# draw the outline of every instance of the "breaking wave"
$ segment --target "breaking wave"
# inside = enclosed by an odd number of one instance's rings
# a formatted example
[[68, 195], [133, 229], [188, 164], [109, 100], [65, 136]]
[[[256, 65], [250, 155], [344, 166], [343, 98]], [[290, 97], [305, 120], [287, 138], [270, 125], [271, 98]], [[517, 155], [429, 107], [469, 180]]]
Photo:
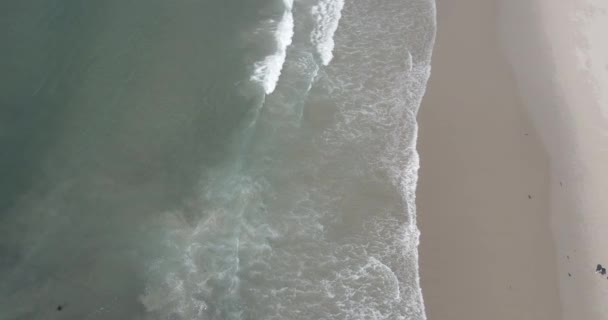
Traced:
[[321, 0], [317, 5], [313, 6], [311, 11], [316, 24], [312, 33], [311, 34], [311, 41], [315, 46], [323, 65], [328, 65], [333, 57], [333, 51], [335, 43], [333, 38], [338, 26], [341, 16], [341, 12], [344, 6], [344, 0]]
[[294, 22], [292, 10], [293, 4], [293, 0], [284, 0], [285, 11], [277, 25], [274, 33], [274, 37], [276, 44], [276, 51], [272, 54], [267, 56], [261, 61], [256, 62], [254, 65], [254, 72], [251, 78], [254, 81], [261, 83], [266, 94], [272, 93], [275, 89], [280, 76], [287, 53], [287, 48], [291, 45], [294, 32]]

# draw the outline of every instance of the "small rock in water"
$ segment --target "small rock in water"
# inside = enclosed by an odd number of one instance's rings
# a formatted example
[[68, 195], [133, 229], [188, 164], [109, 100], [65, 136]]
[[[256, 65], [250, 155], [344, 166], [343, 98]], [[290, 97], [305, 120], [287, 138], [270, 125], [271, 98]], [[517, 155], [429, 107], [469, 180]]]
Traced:
[[601, 271], [600, 272], [601, 275], [606, 275], [606, 269], [602, 267]]
[[571, 273], [568, 273], [568, 276], [571, 277]]
[[57, 311], [61, 311], [63, 308], [63, 306], [62, 305], [58, 305], [56, 309]]
[[596, 272], [600, 272], [602, 269], [602, 265], [601, 264], [597, 264], [596, 268]]
[[532, 199], [532, 196], [530, 195], [527, 196], [529, 197], [527, 198]]

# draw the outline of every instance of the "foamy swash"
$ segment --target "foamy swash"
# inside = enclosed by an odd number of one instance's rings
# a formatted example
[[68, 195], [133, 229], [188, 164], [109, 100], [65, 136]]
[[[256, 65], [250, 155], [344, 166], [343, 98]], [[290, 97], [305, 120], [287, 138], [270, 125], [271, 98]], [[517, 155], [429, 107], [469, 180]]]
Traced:
[[[421, 320], [425, 318], [418, 272], [418, 235], [414, 197], [417, 180], [418, 158], [416, 151], [416, 115], [429, 74], [430, 52], [434, 36], [434, 4], [429, 0], [387, 0], [380, 3], [364, 0], [346, 4], [341, 0], [285, 3], [285, 10], [274, 34], [276, 51], [257, 63], [251, 79], [261, 84], [266, 96], [248, 152], [242, 156], [247, 165], [229, 167], [222, 173], [217, 169], [212, 170], [214, 179], [206, 179], [202, 203], [208, 215], [197, 224], [194, 231], [176, 231], [181, 237], [187, 233], [183, 260], [186, 271], [173, 280], [173, 273], [163, 281], [169, 292], [162, 286], [152, 286], [144, 300], [153, 311], [157, 296], [173, 296], [173, 304], [158, 308], [159, 314], [170, 316], [174, 312], [185, 318], [206, 316], [210, 319], [246, 319], [253, 316], [268, 319], [319, 319], [348, 320], [352, 319]], [[314, 78], [311, 91], [307, 81], [298, 81], [306, 72]], [[332, 62], [334, 46], [341, 59]], [[300, 108], [306, 108], [307, 117], [301, 117]]]

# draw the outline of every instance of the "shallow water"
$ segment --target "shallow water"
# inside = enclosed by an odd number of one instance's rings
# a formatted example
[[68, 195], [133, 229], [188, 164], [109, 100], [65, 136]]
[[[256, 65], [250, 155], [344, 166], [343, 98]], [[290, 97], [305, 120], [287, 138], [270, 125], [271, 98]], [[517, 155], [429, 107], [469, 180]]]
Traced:
[[430, 70], [430, 55], [435, 31], [434, 4], [430, 0], [300, 1], [214, 1], [111, 0], [102, 2], [16, 0], [0, 5], [0, 35], [9, 48], [0, 55], [0, 83], [5, 89], [0, 96], [0, 141], [2, 145], [0, 193], [0, 319], [425, 319], [418, 279], [417, 243], [414, 195], [418, 166], [415, 117]]

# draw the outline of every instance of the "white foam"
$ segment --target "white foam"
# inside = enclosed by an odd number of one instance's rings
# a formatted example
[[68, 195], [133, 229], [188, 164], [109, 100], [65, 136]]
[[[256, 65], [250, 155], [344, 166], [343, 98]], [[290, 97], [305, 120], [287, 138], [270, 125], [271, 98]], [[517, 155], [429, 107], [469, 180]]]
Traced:
[[265, 57], [264, 60], [256, 62], [254, 65], [254, 72], [250, 79], [252, 80], [261, 83], [266, 94], [272, 93], [275, 89], [281, 73], [286, 58], [288, 45], [291, 45], [294, 32], [294, 21], [292, 12], [293, 0], [284, 0], [285, 10], [276, 28], [274, 35], [277, 47], [276, 51], [272, 54]]
[[344, 0], [321, 0], [318, 4], [312, 7], [312, 14], [316, 22], [316, 24], [311, 34], [311, 41], [315, 46], [323, 65], [328, 65], [333, 57], [333, 51], [335, 43], [333, 38], [338, 26], [344, 4]]

